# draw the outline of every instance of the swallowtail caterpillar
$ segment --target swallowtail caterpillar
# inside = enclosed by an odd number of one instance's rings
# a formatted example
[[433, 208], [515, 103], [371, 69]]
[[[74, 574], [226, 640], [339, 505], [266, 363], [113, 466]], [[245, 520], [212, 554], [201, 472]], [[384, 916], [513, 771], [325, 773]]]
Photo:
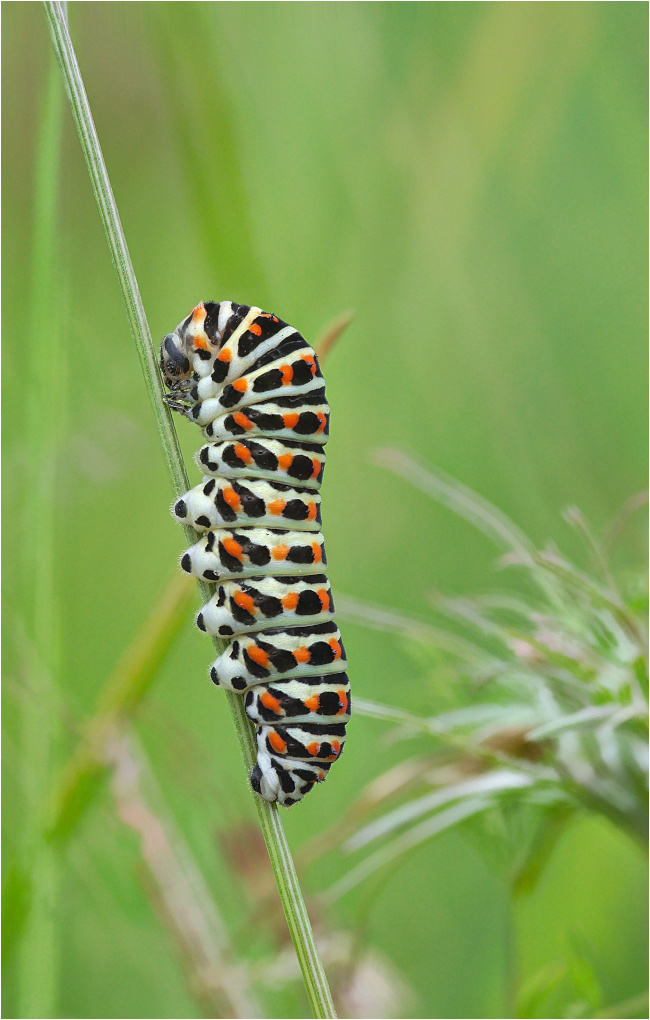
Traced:
[[345, 653], [334, 617], [334, 604], [326, 575], [319, 495], [329, 428], [329, 409], [317, 356], [297, 330], [262, 309], [227, 301], [201, 303], [161, 342], [161, 364], [168, 406], [202, 427], [207, 441], [195, 455], [203, 480], [173, 504], [173, 517], [195, 529], [202, 537], [181, 557], [181, 569], [216, 586], [214, 595], [196, 617], [200, 630], [230, 642], [209, 671], [215, 684], [244, 695], [246, 713], [256, 726], [257, 760], [250, 777], [252, 788], [265, 800], [291, 806], [303, 798], [326, 774], [343, 749], [351, 705]]

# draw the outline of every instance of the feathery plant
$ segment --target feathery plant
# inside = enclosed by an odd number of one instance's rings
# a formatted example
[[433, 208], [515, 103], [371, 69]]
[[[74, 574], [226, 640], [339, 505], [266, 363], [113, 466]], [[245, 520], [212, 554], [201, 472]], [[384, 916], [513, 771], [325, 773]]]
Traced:
[[[385, 860], [463, 818], [511, 801], [536, 807], [540, 820], [587, 810], [601, 813], [640, 842], [647, 841], [648, 646], [644, 620], [647, 600], [639, 577], [626, 595], [610, 576], [604, 543], [595, 538], [578, 510], [567, 511], [567, 520], [586, 538], [601, 575], [584, 571], [555, 549], [538, 550], [518, 528], [486, 500], [412, 455], [391, 449], [380, 451], [378, 461], [488, 534], [504, 551], [500, 566], [522, 570], [529, 592], [497, 592], [477, 597], [448, 599], [432, 594], [432, 612], [444, 622], [439, 626], [348, 597], [338, 596], [337, 605], [342, 616], [370, 627], [392, 631], [432, 651], [428, 660], [432, 683], [441, 672], [445, 680], [435, 690], [447, 700], [448, 710], [428, 719], [395, 707], [357, 699], [356, 712], [393, 724], [393, 739], [405, 739], [424, 733], [433, 738], [435, 750], [411, 769], [376, 778], [360, 800], [365, 812], [427, 784], [437, 792], [413, 798], [356, 831], [343, 845], [348, 852], [359, 850], [388, 837], [396, 840], [378, 852], [376, 861]], [[338, 895], [374, 869], [369, 859], [341, 880]]]
[[[336, 829], [307, 849], [310, 856], [340, 846], [345, 854], [362, 855], [360, 860], [328, 890], [323, 899], [330, 903], [434, 836], [476, 816], [489, 816], [494, 824], [481, 828], [482, 849], [492, 841], [501, 856], [505, 850], [513, 895], [529, 890], [540, 876], [557, 837], [572, 818], [583, 812], [599, 813], [646, 846], [648, 815], [648, 644], [646, 627], [647, 593], [640, 575], [623, 591], [614, 581], [608, 563], [608, 540], [645, 500], [632, 500], [607, 538], [598, 540], [575, 507], [564, 515], [586, 542], [594, 569], [583, 571], [555, 548], [539, 550], [503, 513], [472, 491], [416, 457], [395, 449], [379, 450], [376, 460], [488, 535], [502, 551], [500, 567], [520, 570], [525, 584], [518, 590], [457, 599], [430, 596], [436, 624], [338, 594], [338, 614], [363, 625], [396, 634], [407, 642], [446, 710], [429, 718], [396, 707], [356, 698], [356, 713], [387, 722], [391, 741], [405, 741], [424, 734], [431, 739], [431, 750], [403, 761], [370, 782]], [[601, 1014], [602, 996], [594, 977], [589, 993], [583, 988], [586, 961], [572, 950], [565, 964], [582, 1004], [574, 1015], [631, 1015], [619, 1012]], [[513, 994], [516, 1016], [550, 1015], [534, 1011], [562, 975], [555, 974]]]
[[[107, 171], [61, 3], [51, 0], [44, 4], [57, 57], [113, 261], [117, 272], [131, 330], [136, 344], [158, 428], [166, 462], [176, 497], [190, 487], [171, 415], [163, 400], [163, 390], [154, 347]], [[317, 948], [292, 858], [276, 805], [254, 797], [260, 824], [277, 883], [287, 922], [301, 968], [305, 986], [316, 1017], [336, 1017], [330, 991]], [[242, 698], [227, 693], [228, 700], [246, 769], [250, 771], [255, 757], [251, 726], [244, 713]], [[202, 601], [207, 601], [212, 593], [209, 586], [199, 581], [198, 586]], [[192, 530], [185, 528], [188, 543], [196, 540]], [[215, 639], [216, 651], [221, 652], [224, 647]]]

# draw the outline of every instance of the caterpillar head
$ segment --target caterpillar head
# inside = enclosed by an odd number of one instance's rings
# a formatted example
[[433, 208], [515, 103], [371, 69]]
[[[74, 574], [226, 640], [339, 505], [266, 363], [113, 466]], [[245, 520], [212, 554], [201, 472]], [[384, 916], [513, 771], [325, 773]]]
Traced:
[[190, 379], [197, 367], [197, 363], [207, 365], [221, 346], [222, 334], [219, 329], [219, 319], [227, 319], [231, 303], [200, 302], [174, 332], [166, 335], [161, 344], [161, 371], [169, 389], [183, 389], [182, 383]]
[[185, 341], [179, 335], [177, 331], [167, 334], [162, 340], [160, 350], [160, 365], [164, 380], [168, 388], [177, 388], [178, 384], [190, 378], [192, 371], [191, 365], [186, 353]]

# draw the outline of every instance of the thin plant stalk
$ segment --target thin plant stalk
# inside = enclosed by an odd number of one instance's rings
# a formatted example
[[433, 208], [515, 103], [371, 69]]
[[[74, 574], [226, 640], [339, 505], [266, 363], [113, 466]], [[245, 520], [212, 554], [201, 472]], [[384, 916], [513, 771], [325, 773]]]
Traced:
[[[57, 458], [63, 426], [62, 406], [51, 401], [52, 390], [62, 393], [64, 366], [61, 320], [56, 313], [57, 272], [56, 241], [61, 182], [61, 155], [64, 99], [56, 63], [52, 60], [47, 79], [36, 149], [33, 214], [33, 247], [30, 286], [31, 317], [42, 343], [28, 344], [30, 385], [27, 392], [26, 425], [27, 468], [24, 519], [27, 532], [23, 544], [24, 562], [25, 662], [26, 690], [22, 705], [21, 734], [22, 788], [25, 799], [25, 815], [20, 864], [29, 893], [19, 946], [16, 1016], [56, 1016], [58, 962], [55, 912], [59, 885], [59, 867], [55, 852], [43, 838], [59, 718], [57, 686], [59, 639], [56, 593], [55, 538], [55, 503]], [[43, 407], [49, 407], [48, 429], [43, 429]]]
[[337, 341], [353, 320], [356, 314], [354, 310], [347, 310], [340, 314], [327, 325], [319, 336], [314, 346], [321, 365], [326, 360]]
[[[131, 330], [134, 338], [161, 439], [165, 459], [176, 497], [188, 489], [189, 483], [171, 414], [163, 401], [163, 389], [155, 351], [122, 227], [82, 79], [61, 6], [57, 0], [45, 0], [44, 4], [56, 53], [113, 261], [117, 272]], [[316, 1018], [336, 1018], [332, 997], [306, 909], [294, 864], [276, 804], [270, 804], [254, 796], [262, 832], [276, 879], [288, 926], [300, 965], [307, 992]], [[241, 697], [225, 691], [247, 771], [254, 764], [255, 752], [252, 728], [245, 714]], [[210, 587], [199, 580], [198, 585], [201, 600], [206, 601], [211, 595]], [[187, 542], [196, 541], [192, 529], [185, 528]], [[217, 651], [223, 651], [223, 645], [215, 640]]]

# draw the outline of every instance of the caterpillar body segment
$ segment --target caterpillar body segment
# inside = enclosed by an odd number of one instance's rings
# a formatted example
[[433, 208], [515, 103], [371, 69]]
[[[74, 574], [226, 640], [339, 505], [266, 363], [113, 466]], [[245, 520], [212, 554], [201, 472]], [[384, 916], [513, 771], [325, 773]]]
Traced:
[[209, 422], [204, 430], [209, 439], [226, 439], [234, 437], [264, 437], [325, 444], [329, 434], [329, 407], [325, 399], [324, 387], [312, 391], [303, 397], [285, 397], [265, 403], [255, 403], [235, 412], [230, 412]]
[[211, 668], [211, 677], [215, 684], [240, 692], [262, 680], [336, 673], [346, 668], [347, 664], [340, 634], [334, 622], [313, 626], [260, 632], [235, 638], [227, 649], [216, 661]]
[[257, 736], [258, 748], [271, 754], [286, 755], [292, 759], [316, 762], [331, 763], [337, 759], [341, 753], [345, 740], [346, 724], [334, 724], [326, 725], [322, 723], [314, 724], [305, 723], [288, 726], [261, 726], [257, 728]]
[[325, 574], [305, 576], [257, 577], [244, 581], [229, 580], [219, 584], [215, 594], [197, 615], [197, 627], [209, 634], [230, 640], [233, 635], [253, 632], [273, 626], [293, 627], [324, 623], [334, 619], [334, 607], [329, 583]]
[[293, 531], [283, 531], [277, 527], [273, 529], [254, 528], [220, 529], [208, 531], [203, 538], [189, 548], [181, 558], [180, 565], [186, 572], [210, 582], [217, 582], [228, 578], [245, 577], [254, 577], [267, 568], [275, 575], [293, 575], [303, 567], [305, 573], [322, 571], [326, 561], [322, 534]]
[[348, 723], [350, 716], [350, 691], [349, 680], [346, 673], [313, 676], [287, 681], [260, 684], [250, 687], [245, 693], [245, 705], [247, 714], [252, 721], [262, 724], [276, 724], [286, 720], [304, 723]]
[[181, 523], [190, 525], [199, 533], [218, 528], [252, 525], [265, 525], [272, 528], [284, 521], [295, 530], [318, 531], [321, 525], [320, 506], [320, 496], [313, 490], [295, 488], [285, 483], [254, 479], [239, 480], [205, 476], [202, 482], [186, 493], [173, 505], [172, 514]]
[[311, 443], [300, 443], [287, 439], [283, 441], [268, 439], [262, 441], [243, 437], [238, 440], [209, 443], [200, 448], [195, 457], [198, 468], [207, 475], [224, 478], [256, 478], [285, 483], [316, 490], [320, 488], [325, 462], [325, 455], [322, 445]]
[[289, 806], [302, 799], [315, 783], [323, 781], [343, 748], [351, 703], [347, 664], [326, 575], [319, 495], [329, 431], [329, 410], [317, 356], [298, 331], [274, 315], [234, 302], [201, 302], [161, 343], [161, 366], [170, 407], [202, 427], [207, 440], [195, 456], [204, 479], [175, 502], [171, 513], [180, 523], [191, 525], [202, 536], [181, 556], [181, 569], [218, 586], [196, 618], [199, 629], [231, 642], [210, 669], [216, 685], [242, 693], [247, 715], [256, 726], [257, 762], [250, 775], [252, 788], [264, 799]]

